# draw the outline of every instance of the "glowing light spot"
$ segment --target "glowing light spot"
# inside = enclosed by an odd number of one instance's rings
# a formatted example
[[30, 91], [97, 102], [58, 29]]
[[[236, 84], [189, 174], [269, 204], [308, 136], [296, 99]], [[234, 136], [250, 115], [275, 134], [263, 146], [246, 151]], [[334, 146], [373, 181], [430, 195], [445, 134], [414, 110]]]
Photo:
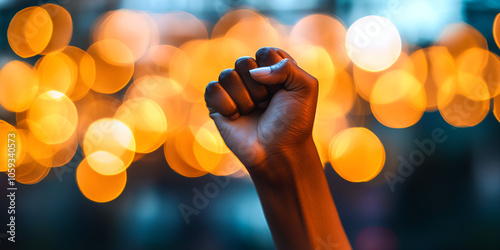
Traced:
[[267, 21], [260, 17], [255, 17], [253, 18], [248, 18], [241, 20], [229, 30], [226, 33], [225, 37], [237, 40], [246, 45], [250, 50], [255, 51], [262, 47], [282, 47], [281, 38], [279, 34], [275, 28]]
[[69, 46], [64, 49], [63, 53], [69, 57], [76, 64], [77, 68], [75, 83], [73, 84], [72, 88], [68, 89], [67, 95], [71, 100], [75, 101], [79, 100], [85, 96], [88, 92], [93, 84], [95, 80], [96, 68], [94, 60], [88, 53], [76, 47]]
[[353, 23], [346, 33], [346, 48], [349, 56], [355, 64], [364, 69], [370, 71], [380, 71], [385, 69], [392, 65], [398, 58], [401, 52], [402, 44], [400, 36], [398, 31], [392, 22], [388, 18], [377, 16], [366, 16]]
[[120, 158], [119, 158], [112, 154], [105, 151], [97, 151], [86, 157], [87, 161], [91, 168], [100, 174], [105, 175], [115, 175], [123, 172], [126, 168]]
[[166, 141], [164, 145], [164, 155], [167, 162], [170, 167], [177, 173], [186, 177], [193, 178], [205, 175], [205, 174], [209, 172], [191, 166], [185, 161], [182, 158], [176, 147], [177, 140], [184, 140], [186, 139], [179, 136], [174, 136]]
[[[122, 161], [124, 169], [128, 167], [133, 161], [135, 154], [136, 144], [134, 136], [130, 128], [121, 121], [114, 119], [104, 118], [94, 122], [90, 125], [86, 134], [85, 135], [83, 143], [83, 151], [87, 157], [96, 152], [103, 151], [114, 155]], [[112, 172], [112, 170], [101, 170], [100, 172], [108, 173]], [[111, 169], [115, 170], [117, 169], [113, 168]]]
[[192, 73], [191, 63], [189, 57], [181, 50], [173, 46], [167, 45], [159, 45], [151, 48], [136, 62], [134, 74], [134, 80], [138, 80], [143, 77], [153, 77], [155, 76], [171, 78], [183, 88], [187, 83]]
[[329, 154], [331, 163], [336, 172], [345, 179], [352, 182], [366, 182], [374, 178], [381, 170], [385, 162], [385, 151], [382, 144], [375, 134], [365, 128], [358, 127], [354, 128], [348, 128], [339, 133], [333, 140], [330, 146]]
[[264, 18], [258, 13], [254, 10], [246, 9], [239, 9], [230, 12], [221, 17], [215, 25], [212, 31], [211, 37], [212, 39], [224, 36], [232, 27], [242, 20], [249, 19], [259, 18], [263, 20]]
[[131, 130], [135, 138], [136, 144], [136, 152], [141, 153], [148, 153], [153, 151], [160, 147], [165, 142], [167, 135], [167, 121], [163, 112], [160, 106], [152, 100], [144, 98], [135, 98], [124, 102], [116, 112], [115, 118], [125, 123]]
[[404, 71], [400, 70], [388, 72], [378, 79], [373, 89], [370, 106], [373, 113], [377, 120], [388, 127], [397, 128], [406, 128], [418, 122], [422, 116], [426, 108], [426, 98], [425, 91], [421, 83], [412, 75]]
[[112, 11], [102, 17], [98, 22], [94, 30], [94, 42], [109, 39], [117, 40], [127, 47], [133, 55], [134, 61], [138, 60], [145, 52], [151, 44], [153, 33], [155, 29], [151, 29], [151, 24], [147, 22], [143, 15], [129, 10], [115, 10], [117, 11]]
[[109, 39], [99, 41], [90, 46], [87, 52], [94, 59], [96, 68], [95, 79], [94, 84], [88, 87], [97, 92], [108, 94], [114, 93], [125, 87], [131, 78], [134, 70], [134, 58], [132, 52], [122, 43], [116, 40]]
[[441, 33], [437, 41], [436, 40], [436, 45], [446, 47], [452, 56], [456, 59], [463, 52], [471, 48], [477, 48], [488, 49], [487, 42], [483, 35], [479, 31], [473, 27], [465, 23], [455, 23], [447, 26]]
[[61, 52], [55, 52], [48, 54], [40, 59], [35, 66], [36, 67], [40, 84], [39, 91], [42, 93], [51, 90], [55, 90], [64, 94], [68, 93], [68, 90], [73, 88], [75, 84], [78, 72], [78, 68], [75, 62], [68, 56]]
[[13, 112], [22, 112], [29, 108], [34, 100], [38, 91], [39, 83], [36, 71], [28, 64], [17, 60], [7, 63], [0, 72], [0, 104], [6, 109]]
[[176, 81], [169, 78], [158, 76], [145, 76], [134, 82], [127, 90], [124, 100], [129, 100], [135, 98], [146, 98], [152, 100], [158, 104], [162, 110], [168, 122], [168, 128], [169, 132], [174, 132], [184, 126], [189, 113], [190, 103], [184, 100], [182, 93], [183, 87]]
[[77, 169], [76, 176], [78, 186], [84, 196], [93, 201], [102, 203], [111, 201], [118, 197], [121, 194], [125, 187], [127, 179], [126, 171], [123, 171], [118, 174], [114, 175], [103, 175], [98, 173], [90, 166], [87, 158], [85, 158], [80, 164]]
[[43, 142], [49, 144], [56, 144], [61, 143], [69, 139], [75, 131], [78, 121], [77, 111], [72, 101], [68, 97], [61, 93], [56, 91], [48, 91], [37, 97], [33, 103], [27, 114], [27, 120], [30, 129], [37, 138]]
[[499, 48], [500, 48], [500, 13], [495, 17], [493, 25], [493, 36], [496, 43]]
[[[219, 38], [208, 41], [204, 41], [198, 40], [185, 43], [180, 49], [184, 50], [191, 60], [192, 64], [192, 68], [197, 68], [204, 69], [192, 75], [188, 85], [183, 93], [185, 98], [193, 102], [197, 101], [203, 98], [203, 94], [207, 83], [211, 81], [223, 70], [227, 68], [234, 67], [234, 63], [240, 56], [247, 56], [253, 53], [244, 45], [236, 40], [227, 38]], [[225, 51], [225, 53], [220, 53], [220, 51]]]
[[378, 79], [379, 78], [386, 73], [395, 70], [403, 70], [411, 74], [415, 74], [415, 67], [411, 59], [405, 52], [401, 52], [399, 57], [394, 64], [393, 64], [388, 68], [384, 70], [375, 72], [368, 71], [356, 65], [353, 66], [353, 78], [359, 94], [364, 100], [370, 101], [371, 96], [373, 88]]
[[64, 49], [69, 43], [71, 39], [73, 30], [73, 26], [72, 19], [68, 11], [62, 7], [58, 5], [54, 4], [45, 4], [40, 7], [46, 10], [50, 17], [53, 25], [53, 30], [51, 36], [50, 41], [41, 54], [46, 54]]
[[471, 127], [480, 123], [488, 113], [490, 105], [490, 100], [479, 100], [471, 99], [463, 94], [457, 79], [452, 77], [445, 82], [440, 88], [438, 94], [438, 108], [440, 113], [447, 123], [456, 127]]
[[7, 33], [8, 42], [14, 52], [21, 57], [25, 58], [34, 56], [42, 52], [48, 45], [52, 36], [53, 30], [53, 25], [52, 20], [48, 12], [41, 7], [28, 7], [18, 12], [11, 20]]
[[289, 50], [290, 55], [291, 55], [300, 67], [313, 76], [318, 79], [319, 85], [319, 97], [320, 99], [327, 95], [334, 87], [335, 83], [334, 79], [335, 77], [335, 68], [333, 63], [327, 51], [321, 47], [305, 44], [307, 45], [300, 45], [293, 47]]
[[336, 68], [344, 69], [350, 62], [350, 60], [345, 49], [346, 37], [346, 30], [345, 25], [339, 18], [321, 14], [313, 14], [302, 19], [295, 25], [290, 33], [289, 40], [292, 46], [309, 44], [324, 48], [328, 52]]
[[183, 12], [175, 12], [173, 13], [169, 13], [162, 16], [157, 20], [157, 26], [159, 27], [160, 37], [160, 44], [165, 44], [174, 46], [179, 47], [183, 44], [189, 41], [203, 39], [208, 39], [208, 31], [203, 22], [198, 19], [193, 15], [189, 13]]

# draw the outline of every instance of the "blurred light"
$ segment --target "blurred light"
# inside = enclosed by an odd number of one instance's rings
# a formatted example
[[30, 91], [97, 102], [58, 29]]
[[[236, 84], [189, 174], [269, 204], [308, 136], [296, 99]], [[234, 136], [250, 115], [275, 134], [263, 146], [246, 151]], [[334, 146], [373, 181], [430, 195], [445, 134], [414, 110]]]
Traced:
[[95, 81], [93, 85], [89, 87], [93, 90], [100, 93], [109, 94], [114, 93], [125, 87], [131, 78], [134, 70], [134, 56], [127, 46], [116, 40], [108, 39], [99, 41], [91, 45], [87, 51], [88, 54], [94, 59], [96, 68]]
[[42, 53], [48, 45], [51, 39], [53, 31], [53, 24], [50, 15], [44, 8], [36, 6], [37, 7], [28, 7], [18, 12], [11, 20], [7, 33], [7, 37], [12, 50], [21, 57], [26, 58]]
[[126, 10], [122, 9], [106, 13], [105, 15], [98, 20], [95, 26], [93, 36], [93, 41], [96, 42], [103, 40], [110, 39], [117, 40], [127, 47], [133, 55], [134, 61], [138, 60], [145, 52], [150, 47], [154, 37], [158, 35], [154, 33], [158, 31], [156, 26], [151, 27], [155, 23], [150, 23], [144, 18], [145, 16], [130, 10]]
[[392, 22], [388, 18], [377, 16], [367, 16], [358, 20], [351, 25], [347, 31], [346, 36], [346, 48], [349, 56], [355, 64], [364, 69], [370, 71], [380, 71], [385, 69], [392, 65], [397, 59], [401, 52], [402, 44], [400, 36], [398, 31]]
[[34, 100], [38, 91], [39, 85], [39, 81], [36, 72], [29, 64], [20, 61], [14, 60], [5, 65], [0, 72], [0, 104], [6, 109], [13, 112], [22, 112], [29, 108]]
[[322, 14], [313, 14], [302, 19], [294, 26], [290, 33], [289, 40], [292, 46], [296, 45], [309, 44], [324, 48], [329, 54], [333, 63], [336, 68], [344, 69], [350, 62], [350, 60], [346, 52], [345, 46], [346, 42], [346, 31], [345, 24], [340, 20], [338, 18]]
[[212, 39], [225, 36], [228, 31], [239, 22], [243, 20], [247, 19], [251, 20], [260, 19], [264, 22], [264, 17], [262, 16], [254, 10], [246, 9], [239, 9], [230, 12], [221, 17], [217, 22], [214, 27], [211, 34]]
[[78, 117], [76, 109], [72, 101], [66, 96], [63, 93], [55, 91], [49, 91], [37, 96], [27, 114], [27, 121], [30, 129], [37, 138], [41, 141], [48, 144], [57, 144], [67, 141], [75, 132], [78, 121]]
[[329, 94], [336, 84], [335, 80], [335, 68], [333, 63], [327, 51], [321, 47], [306, 44], [304, 45], [298, 45], [293, 47], [288, 50], [289, 53], [294, 59], [301, 68], [313, 76], [318, 80], [319, 84], [319, 100], [323, 99], [327, 94]]
[[[96, 171], [102, 174], [109, 175], [117, 174], [123, 172], [132, 162], [134, 158], [136, 148], [136, 144], [134, 136], [130, 128], [125, 124], [119, 120], [107, 118], [103, 118], [92, 123], [89, 127], [83, 142], [83, 150], [86, 156], [88, 157], [95, 152], [104, 151], [111, 154], [120, 159], [122, 163], [120, 168], [116, 168], [116, 164], [109, 166], [105, 164], [91, 165], [93, 163], [98, 161], [88, 161], [89, 165]], [[110, 160], [109, 156], [107, 159], [101, 161]], [[98, 157], [99, 155], [96, 155], [92, 157]], [[104, 154], [100, 154], [100, 155], [105, 156]]]
[[381, 76], [388, 72], [396, 70], [403, 70], [411, 74], [415, 74], [415, 68], [411, 59], [405, 52], [401, 52], [400, 56], [398, 58], [395, 63], [388, 68], [381, 71], [374, 72], [366, 70], [356, 65], [353, 66], [353, 78], [357, 88], [359, 96], [368, 101], [370, 101], [374, 85]]
[[68, 56], [62, 52], [53, 52], [39, 59], [35, 65], [38, 75], [40, 85], [39, 88], [39, 92], [42, 93], [47, 91], [54, 90], [62, 93], [67, 94], [70, 89], [73, 89], [76, 83], [76, 79], [78, 74], [78, 67], [74, 61]]
[[246, 18], [241, 20], [227, 31], [225, 37], [237, 40], [242, 43], [246, 45], [251, 51], [256, 51], [263, 47], [282, 47], [281, 37], [277, 30], [266, 20], [261, 17], [255, 17], [251, 18]]
[[356, 182], [366, 182], [374, 178], [383, 168], [385, 161], [385, 151], [383, 146], [378, 137], [369, 130], [361, 127], [347, 128], [335, 136], [331, 143], [329, 151], [330, 160], [333, 167], [338, 174], [347, 181]]
[[377, 120], [386, 126], [393, 128], [406, 128], [418, 122], [422, 116], [426, 108], [426, 98], [425, 91], [422, 85], [413, 75], [401, 70], [397, 70], [386, 73], [379, 78], [374, 86], [370, 100], [371, 109]]
[[183, 12], [176, 12], [170, 13], [164, 15], [157, 20], [157, 26], [159, 27], [160, 37], [160, 44], [165, 45], [170, 45], [174, 46], [179, 47], [186, 42], [193, 40], [204, 39], [208, 39], [208, 32], [203, 22], [198, 19], [193, 15], [189, 13]]
[[[185, 52], [173, 46], [167, 45], [161, 45], [150, 48], [145, 54], [145, 55], [138, 60], [135, 65], [134, 76], [134, 80], [138, 80], [143, 77], [152, 77], [156, 76], [163, 77], [168, 77], [174, 80], [183, 88], [189, 80], [192, 71], [190, 59], [188, 57]], [[172, 94], [178, 94], [178, 92], [173, 92]]]
[[78, 128], [78, 139], [81, 145], [83, 145], [85, 135], [90, 125], [94, 122], [100, 119], [105, 118], [112, 118], [121, 104], [121, 101], [113, 97], [113, 96], [97, 93], [90, 91], [81, 99], [75, 103], [79, 115]]
[[46, 10], [50, 17], [52, 22], [53, 28], [51, 37], [50, 41], [41, 54], [46, 54], [64, 49], [69, 43], [71, 39], [73, 30], [73, 26], [72, 19], [70, 15], [67, 10], [60, 6], [55, 4], [45, 4], [40, 7]]
[[205, 175], [208, 172], [191, 166], [185, 161], [183, 159], [180, 154], [177, 150], [176, 145], [178, 140], [185, 140], [181, 136], [181, 134], [177, 134], [179, 135], [173, 136], [166, 141], [164, 145], [164, 155], [167, 162], [170, 167], [176, 172], [181, 175], [186, 177], [193, 178]]
[[185, 101], [182, 95], [183, 86], [181, 86], [178, 82], [166, 77], [156, 76], [145, 76], [133, 82], [133, 83], [127, 90], [124, 100], [143, 97], [156, 102], [162, 110], [168, 122], [168, 133], [174, 133], [184, 126], [189, 113], [190, 103]]
[[96, 71], [96, 66], [93, 58], [86, 52], [79, 48], [71, 46], [69, 46], [64, 49], [62, 53], [66, 55], [75, 63], [77, 67], [75, 83], [73, 84], [72, 88], [68, 89], [67, 94], [70, 99], [74, 101], [80, 100], [82, 98], [87, 94], [90, 89], [90, 87], [94, 84]]
[[157, 149], [165, 142], [167, 135], [167, 121], [163, 112], [160, 106], [152, 100], [144, 98], [133, 98], [123, 103], [118, 109], [114, 117], [126, 124], [130, 129], [135, 138], [136, 148], [136, 152], [141, 153], [149, 153]]
[[498, 14], [497, 14], [494, 20], [493, 27], [493, 36], [497, 46], [500, 48], [500, 13]]
[[488, 49], [487, 41], [484, 37], [478, 30], [471, 26], [465, 23], [455, 23], [447, 26], [441, 33], [437, 41], [436, 40], [436, 45], [446, 47], [452, 56], [456, 58], [463, 52], [470, 48], [477, 48]]
[[117, 174], [113, 175], [104, 175], [100, 174], [94, 170], [90, 166], [87, 158], [85, 158], [79, 165], [76, 172], [76, 178], [79, 188], [84, 196], [93, 201], [102, 203], [104, 202], [108, 202], [115, 199], [121, 194], [125, 187], [127, 179], [126, 171], [123, 171]]
[[457, 78], [451, 77], [440, 87], [438, 94], [438, 106], [440, 113], [446, 122], [456, 127], [471, 127], [480, 123], [486, 116], [489, 110], [490, 104], [490, 100], [477, 100], [471, 99], [460, 92], [459, 83]]

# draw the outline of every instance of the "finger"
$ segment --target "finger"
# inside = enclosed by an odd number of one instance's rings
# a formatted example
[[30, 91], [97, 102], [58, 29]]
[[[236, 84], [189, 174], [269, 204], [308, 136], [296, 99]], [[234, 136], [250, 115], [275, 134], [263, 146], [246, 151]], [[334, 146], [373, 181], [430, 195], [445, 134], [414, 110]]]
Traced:
[[237, 107], [235, 103], [230, 96], [218, 82], [212, 81], [207, 85], [205, 93], [205, 99], [206, 103], [211, 115], [217, 113], [225, 117], [227, 117], [233, 120], [239, 118], [239, 113]]
[[219, 76], [219, 81], [220, 85], [224, 88], [236, 105], [239, 112], [242, 115], [248, 114], [250, 112], [254, 109], [255, 105], [249, 94], [247, 89], [245, 85], [239, 75], [235, 70], [231, 69], [223, 70]]
[[253, 78], [259, 82], [266, 85], [272, 85], [283, 84], [284, 89], [288, 91], [297, 92], [317, 91], [318, 86], [317, 80], [299, 67], [294, 63], [290, 59], [286, 58], [273, 65], [265, 67], [261, 67], [254, 69], [250, 70], [250, 73]]
[[254, 102], [259, 108], [265, 108], [269, 100], [269, 94], [267, 88], [263, 85], [251, 77], [249, 70], [253, 69], [258, 67], [257, 61], [250, 57], [240, 57], [235, 64], [235, 69], [244, 83], [249, 93], [251, 98]]
[[[269, 66], [273, 65], [286, 58], [291, 59], [293, 62], [293, 59], [289, 54], [282, 50], [277, 48], [271, 47], [263, 47], [256, 52], [256, 60], [260, 68], [261, 67]], [[276, 85], [270, 85], [272, 86], [267, 86], [268, 92], [272, 95], [278, 91], [281, 87], [282, 86]]]

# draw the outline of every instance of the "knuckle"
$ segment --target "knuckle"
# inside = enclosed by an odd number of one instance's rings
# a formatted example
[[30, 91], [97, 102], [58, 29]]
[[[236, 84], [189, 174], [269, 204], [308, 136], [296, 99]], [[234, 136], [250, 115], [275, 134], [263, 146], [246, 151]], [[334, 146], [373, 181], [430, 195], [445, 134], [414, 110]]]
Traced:
[[204, 96], [206, 101], [216, 90], [217, 88], [217, 82], [215, 81], [210, 82], [207, 86], [206, 85]]
[[229, 68], [224, 70], [220, 73], [219, 78], [219, 82], [224, 79], [231, 75], [231, 74], [234, 70]]
[[280, 64], [279, 67], [281, 67], [287, 71], [291, 73], [294, 68], [295, 65], [290, 59], [286, 58], [284, 59], [283, 59], [278, 63]]
[[251, 69], [258, 67], [257, 63], [255, 61], [252, 57], [245, 56], [237, 59], [235, 63], [235, 69], [238, 71], [243, 71]]
[[257, 59], [266, 58], [272, 53], [276, 51], [277, 49], [273, 47], [261, 47], [256, 53], [256, 55]]

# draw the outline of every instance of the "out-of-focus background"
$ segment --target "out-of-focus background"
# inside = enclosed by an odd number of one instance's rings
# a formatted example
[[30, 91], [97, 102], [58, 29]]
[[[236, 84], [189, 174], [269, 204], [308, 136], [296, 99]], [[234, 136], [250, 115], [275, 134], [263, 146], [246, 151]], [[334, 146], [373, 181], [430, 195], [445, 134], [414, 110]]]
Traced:
[[[2, 132], [17, 130], [23, 146], [16, 203], [16, 244], [7, 242], [4, 226], [0, 226], [0, 249], [43, 249], [275, 249], [252, 182], [238, 161], [224, 146], [204, 107], [203, 92], [208, 81], [217, 80], [218, 72], [231, 67], [238, 56], [253, 56], [261, 46], [277, 46], [289, 51], [299, 64], [320, 80], [320, 97], [314, 135], [337, 208], [350, 242], [355, 249], [500, 249], [500, 125], [495, 104], [499, 103], [499, 49], [494, 37], [495, 30], [500, 33], [495, 18], [500, 11], [500, 2], [492, 0], [392, 1], [362, 0], [166, 0], [120, 1], [74, 0], [44, 1], [0, 0], [0, 65], [3, 69], [1, 79], [23, 84], [3, 90], [0, 111]], [[366, 127], [378, 137], [385, 152], [385, 163], [379, 174], [368, 182], [351, 182], [332, 168], [335, 156], [329, 149], [337, 133], [350, 127]], [[400, 48], [381, 45], [370, 50], [396, 50], [396, 60], [371, 71], [346, 51], [346, 31], [356, 20], [369, 15], [385, 16], [394, 24], [402, 41]], [[7, 176], [1, 174], [0, 225], [8, 224]], [[401, 77], [405, 90], [391, 91], [394, 77]], [[37, 89], [24, 93], [25, 88], [32, 88], [29, 77], [38, 78]], [[324, 238], [321, 249], [334, 249], [335, 243]], [[49, 15], [54, 25], [42, 23], [43, 15]], [[19, 11], [31, 6], [30, 13], [14, 17]], [[382, 155], [357, 155], [370, 161]], [[48, 44], [63, 51], [58, 54], [47, 48]], [[44, 36], [44, 28], [58, 36]], [[357, 161], [349, 158], [335, 166]], [[28, 41], [28, 47], [11, 41]], [[113, 130], [101, 133], [109, 125]]]

